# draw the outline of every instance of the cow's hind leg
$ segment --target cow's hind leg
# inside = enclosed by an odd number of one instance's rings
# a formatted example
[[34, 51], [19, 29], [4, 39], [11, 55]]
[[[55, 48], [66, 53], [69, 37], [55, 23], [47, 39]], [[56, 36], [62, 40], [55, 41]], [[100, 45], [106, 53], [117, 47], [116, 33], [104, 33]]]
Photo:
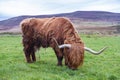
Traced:
[[33, 44], [29, 44], [24, 42], [24, 52], [26, 59], [26, 60], [28, 63], [32, 63], [32, 62], [36, 61], [35, 52], [33, 45], [34, 46]]
[[24, 51], [26, 59], [27, 62], [30, 63], [32, 62], [30, 53], [28, 49], [24, 48]]
[[32, 60], [34, 63], [36, 60], [35, 51], [33, 50], [31, 54]]

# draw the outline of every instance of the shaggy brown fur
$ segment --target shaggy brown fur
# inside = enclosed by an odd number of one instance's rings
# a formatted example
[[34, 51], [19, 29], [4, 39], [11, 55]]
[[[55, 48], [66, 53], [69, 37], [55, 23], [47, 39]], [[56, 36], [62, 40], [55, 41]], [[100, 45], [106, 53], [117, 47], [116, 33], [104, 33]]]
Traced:
[[[36, 61], [35, 52], [35, 51], [41, 47], [45, 47], [44, 48], [48, 47], [52, 47], [54, 50], [56, 54], [58, 61], [58, 65], [62, 65], [62, 60], [64, 55], [65, 59], [65, 63], [69, 68], [73, 69], [77, 69], [79, 65], [81, 65], [83, 63], [84, 53], [84, 48], [83, 50], [84, 45], [80, 38], [79, 37], [78, 33], [77, 33], [72, 24], [68, 19], [60, 17], [55, 17], [51, 18], [29, 18], [22, 21], [20, 25], [21, 25], [22, 30], [24, 51], [26, 58], [27, 62], [31, 62]], [[56, 44], [53, 38], [55, 38], [59, 45], [64, 44], [70, 44], [73, 46], [70, 48], [59, 49]]]

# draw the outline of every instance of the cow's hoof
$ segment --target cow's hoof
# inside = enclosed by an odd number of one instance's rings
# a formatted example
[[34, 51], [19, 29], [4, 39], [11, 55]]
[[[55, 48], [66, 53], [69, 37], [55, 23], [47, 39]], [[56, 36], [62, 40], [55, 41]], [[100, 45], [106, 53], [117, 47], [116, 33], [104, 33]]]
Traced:
[[77, 68], [72, 67], [68, 67], [70, 68], [68, 69], [77, 70]]
[[62, 66], [62, 64], [57, 64], [57, 66]]
[[27, 61], [27, 63], [33, 63], [33, 61]]

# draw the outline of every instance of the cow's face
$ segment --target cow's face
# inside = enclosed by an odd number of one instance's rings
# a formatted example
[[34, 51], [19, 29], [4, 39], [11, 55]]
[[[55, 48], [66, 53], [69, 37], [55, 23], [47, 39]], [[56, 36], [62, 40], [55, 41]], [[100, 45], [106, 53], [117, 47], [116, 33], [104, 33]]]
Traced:
[[69, 45], [65, 45], [68, 46], [64, 48], [65, 64], [71, 69], [77, 69], [81, 64], [82, 66], [84, 55], [84, 49], [83, 45], [77, 43], [75, 44], [71, 44], [71, 46]]
[[67, 56], [66, 57], [68, 61], [68, 67], [72, 69], [76, 69], [81, 65], [83, 64], [84, 52], [83, 46], [78, 45], [74, 44], [73, 44], [69, 50], [69, 52], [65, 54], [67, 54]]

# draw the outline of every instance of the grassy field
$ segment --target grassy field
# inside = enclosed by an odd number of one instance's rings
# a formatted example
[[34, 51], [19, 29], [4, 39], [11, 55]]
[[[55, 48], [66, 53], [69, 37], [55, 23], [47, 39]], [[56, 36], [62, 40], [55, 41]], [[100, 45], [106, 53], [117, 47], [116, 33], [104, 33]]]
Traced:
[[120, 37], [118, 36], [111, 36], [103, 37], [94, 35], [88, 36], [90, 35], [82, 35], [81, 37], [87, 47], [90, 47], [95, 50], [99, 50], [100, 49], [104, 46], [108, 46], [109, 48], [103, 53], [97, 56], [89, 53], [85, 52], [85, 57], [83, 66], [79, 67], [78, 70], [71, 70], [64, 65], [61, 67], [56, 66], [57, 60], [53, 50], [51, 48], [43, 49], [42, 47], [40, 51], [36, 53], [37, 61], [37, 62], [29, 64], [25, 62], [25, 58], [23, 52], [23, 48], [21, 42], [21, 36], [9, 36], [5, 35], [7, 36], [0, 36], [0, 80], [120, 80]]

